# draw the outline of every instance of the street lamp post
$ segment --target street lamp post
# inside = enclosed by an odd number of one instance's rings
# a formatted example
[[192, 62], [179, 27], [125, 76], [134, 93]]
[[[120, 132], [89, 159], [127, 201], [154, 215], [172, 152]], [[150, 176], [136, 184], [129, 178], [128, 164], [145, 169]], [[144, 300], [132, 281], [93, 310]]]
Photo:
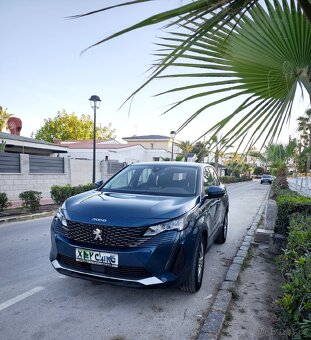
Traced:
[[173, 151], [174, 145], [174, 139], [176, 135], [176, 132], [175, 131], [171, 131], [170, 133], [172, 140], [172, 144], [171, 157], [171, 161], [173, 161], [173, 157], [174, 149]]
[[95, 95], [93, 95], [89, 98], [91, 106], [94, 110], [94, 119], [93, 138], [93, 171], [92, 182], [95, 183], [96, 164], [96, 110], [99, 108], [101, 100], [100, 100], [99, 96]]

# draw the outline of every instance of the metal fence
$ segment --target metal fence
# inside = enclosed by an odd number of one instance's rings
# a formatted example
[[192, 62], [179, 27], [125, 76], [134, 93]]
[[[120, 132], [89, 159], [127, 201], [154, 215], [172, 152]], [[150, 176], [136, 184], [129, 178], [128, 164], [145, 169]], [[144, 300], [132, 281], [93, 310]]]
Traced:
[[9, 153], [0, 153], [0, 173], [20, 173], [20, 156], [19, 154]]
[[29, 155], [29, 172], [32, 173], [64, 173], [64, 158], [62, 157], [36, 156], [38, 155]]

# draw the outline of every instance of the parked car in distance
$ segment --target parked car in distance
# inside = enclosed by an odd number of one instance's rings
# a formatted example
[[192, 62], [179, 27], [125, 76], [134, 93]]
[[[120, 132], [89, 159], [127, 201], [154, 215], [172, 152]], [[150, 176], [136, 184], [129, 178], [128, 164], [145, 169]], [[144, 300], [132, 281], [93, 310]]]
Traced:
[[226, 241], [228, 225], [228, 197], [225, 187], [221, 184], [213, 167], [207, 164], [179, 162], [152, 162], [128, 165], [105, 183], [101, 181], [97, 183], [98, 188], [72, 197], [66, 200], [53, 219], [51, 227], [51, 237], [52, 243], [50, 260], [54, 268], [60, 273], [74, 277], [129, 286], [176, 285], [188, 292], [194, 293], [199, 290], [203, 279], [205, 254], [214, 242], [222, 243]]
[[273, 177], [272, 176], [268, 174], [263, 174], [265, 175], [262, 175], [261, 179], [260, 184], [269, 183], [267, 184], [272, 184], [273, 180]]

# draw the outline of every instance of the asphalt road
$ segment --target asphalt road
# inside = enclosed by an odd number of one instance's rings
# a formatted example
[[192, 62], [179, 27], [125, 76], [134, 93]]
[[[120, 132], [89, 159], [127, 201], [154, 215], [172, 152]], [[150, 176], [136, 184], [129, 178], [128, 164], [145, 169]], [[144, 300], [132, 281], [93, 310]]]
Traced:
[[94, 285], [87, 281], [66, 277], [59, 274], [52, 268], [49, 262], [50, 237], [49, 230], [51, 218], [47, 218], [0, 225], [0, 338], [5, 340], [10, 339], [90, 339], [117, 340], [146, 339], [194, 339], [198, 333], [216, 292], [224, 277], [229, 263], [234, 256], [254, 218], [269, 189], [269, 185], [261, 185], [258, 181], [227, 185], [230, 201], [228, 241], [222, 245], [213, 245], [206, 257], [204, 280], [200, 291], [195, 294], [190, 294], [174, 289], [141, 289], [120, 287], [106, 284]]

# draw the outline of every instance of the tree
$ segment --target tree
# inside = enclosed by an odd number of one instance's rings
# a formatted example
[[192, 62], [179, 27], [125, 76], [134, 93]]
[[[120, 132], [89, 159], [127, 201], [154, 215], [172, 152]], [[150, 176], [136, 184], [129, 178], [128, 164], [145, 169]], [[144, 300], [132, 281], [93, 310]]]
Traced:
[[4, 109], [1, 105], [0, 108], [0, 132], [6, 129], [7, 128], [7, 124], [8, 120], [12, 115], [7, 112], [7, 109]]
[[[239, 119], [225, 136], [229, 144], [248, 136], [250, 146], [254, 145], [260, 137], [264, 137], [264, 144], [278, 138], [284, 123], [289, 118], [297, 87], [305, 88], [311, 96], [311, 70], [310, 66], [311, 54], [311, 1], [299, 0], [299, 6], [292, 0], [289, 6], [286, 0], [265, 1], [265, 7], [261, 6], [257, 0], [197, 0], [172, 10], [157, 14], [110, 36], [98, 42], [94, 46], [136, 29], [170, 20], [167, 27], [177, 28], [164, 36], [157, 57], [162, 58], [156, 65], [150, 78], [132, 94], [134, 95], [155, 78], [160, 77], [206, 79], [204, 83], [198, 81], [191, 85], [182, 86], [165, 91], [160, 94], [167, 94], [178, 91], [195, 90], [200, 92], [183, 98], [169, 109], [173, 109], [188, 101], [219, 93], [224, 93], [222, 98], [212, 101], [206, 99], [207, 103], [192, 114], [176, 131], [179, 132], [201, 113], [208, 108], [236, 97], [241, 97], [243, 101], [234, 111], [209, 130], [215, 135], [234, 119]], [[75, 17], [85, 16], [118, 7], [147, 2], [151, 0], [139, 0], [122, 3]], [[186, 67], [197, 69], [197, 73], [165, 73], [170, 68]], [[221, 80], [210, 81], [216, 77]]]
[[266, 154], [267, 152], [267, 159], [273, 167], [278, 168], [285, 168], [291, 158], [292, 159], [295, 155], [295, 151], [297, 146], [297, 142], [296, 139], [291, 139], [287, 145], [279, 144], [270, 144], [267, 149]]
[[[62, 141], [75, 140], [88, 140], [93, 139], [93, 121], [90, 115], [82, 115], [79, 119], [74, 113], [68, 114], [64, 110], [61, 112], [59, 111], [56, 117], [47, 119], [44, 120], [44, 124], [34, 135], [35, 139], [43, 140], [48, 142], [52, 142], [57, 139]], [[99, 124], [96, 128], [96, 139], [105, 139], [114, 138], [114, 134], [115, 130], [111, 129], [111, 124], [103, 127]]]
[[300, 133], [301, 142], [301, 146], [304, 150], [303, 155], [303, 159], [306, 159], [306, 165], [305, 170], [307, 174], [310, 170], [311, 164], [311, 109], [310, 109], [306, 111], [304, 116], [301, 116], [297, 118], [298, 124], [298, 130]]
[[192, 152], [196, 154], [197, 157], [196, 162], [200, 163], [203, 162], [204, 162], [204, 158], [208, 155], [207, 144], [206, 142], [199, 141], [194, 144]]
[[264, 173], [264, 168], [259, 166], [256, 166], [254, 169], [253, 174], [256, 175], [263, 175]]
[[210, 153], [212, 151], [214, 154], [214, 166], [217, 173], [218, 173], [219, 158], [223, 156], [224, 154], [224, 149], [227, 148], [232, 147], [232, 145], [227, 145], [227, 141], [225, 138], [217, 136], [218, 135], [213, 135], [210, 140], [207, 144], [208, 145], [207, 148]]
[[193, 146], [190, 141], [186, 140], [188, 141], [181, 141], [179, 145], [180, 148], [182, 152], [180, 154], [185, 158], [185, 162], [186, 160], [187, 162], [188, 154], [192, 152], [193, 148]]
[[277, 177], [274, 184], [276, 189], [288, 189], [288, 184], [286, 176], [286, 167], [290, 159], [291, 159], [295, 156], [295, 152], [297, 145], [296, 139], [294, 139], [289, 141], [288, 145], [278, 144], [272, 144], [268, 146], [267, 151], [267, 160], [271, 163], [273, 167], [277, 168]]

